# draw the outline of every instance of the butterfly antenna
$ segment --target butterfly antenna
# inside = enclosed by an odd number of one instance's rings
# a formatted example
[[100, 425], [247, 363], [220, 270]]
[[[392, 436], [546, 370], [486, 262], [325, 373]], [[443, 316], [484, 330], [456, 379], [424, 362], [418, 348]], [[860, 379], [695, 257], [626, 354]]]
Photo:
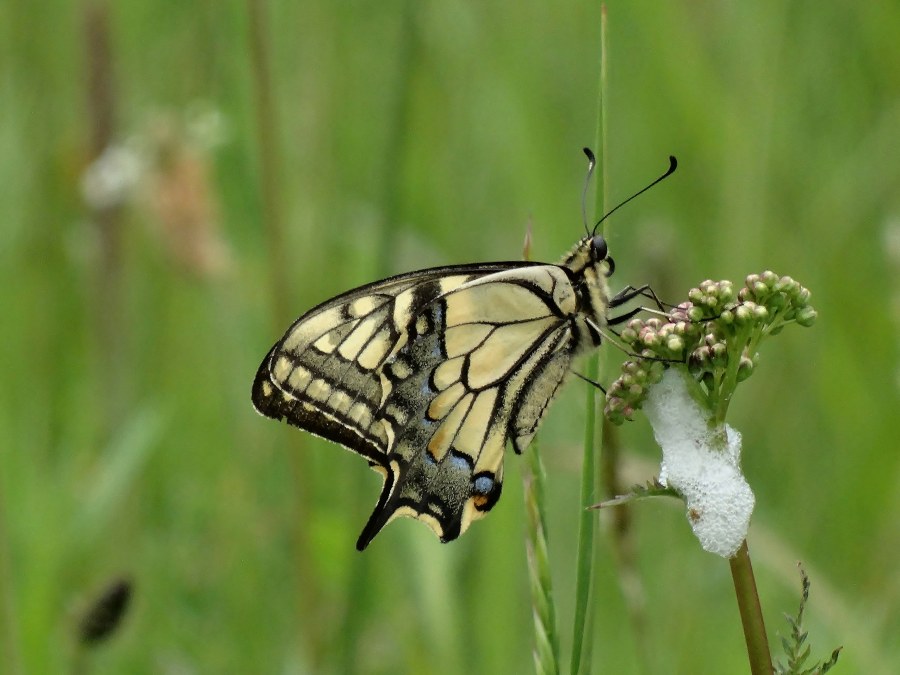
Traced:
[[594, 226], [593, 233], [596, 234], [596, 231], [600, 224], [620, 208], [663, 180], [673, 173], [677, 167], [677, 159], [673, 156], [669, 157], [670, 164], [668, 170], [648, 185], [620, 203], [600, 218]]
[[585, 147], [583, 150], [584, 154], [587, 156], [589, 163], [588, 169], [583, 189], [581, 202], [583, 221], [586, 233], [590, 238], [591, 234], [589, 229], [586, 211], [586, 198], [588, 189], [596, 164], [596, 159], [594, 154], [589, 148]]

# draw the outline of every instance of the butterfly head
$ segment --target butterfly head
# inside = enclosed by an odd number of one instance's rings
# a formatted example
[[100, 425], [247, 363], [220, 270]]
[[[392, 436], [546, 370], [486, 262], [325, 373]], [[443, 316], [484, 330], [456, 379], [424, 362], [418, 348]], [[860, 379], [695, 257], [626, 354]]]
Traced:
[[613, 259], [609, 254], [607, 242], [601, 234], [592, 234], [582, 238], [579, 242], [563, 260], [562, 264], [577, 276], [582, 277], [586, 275], [592, 278], [608, 278], [615, 272], [615, 264]]
[[608, 246], [604, 237], [599, 234], [595, 234], [590, 239], [590, 251], [592, 260], [594, 265], [598, 265], [604, 262], [606, 263], [606, 268], [604, 273], [607, 278], [615, 272], [615, 264], [613, 258], [608, 255]]

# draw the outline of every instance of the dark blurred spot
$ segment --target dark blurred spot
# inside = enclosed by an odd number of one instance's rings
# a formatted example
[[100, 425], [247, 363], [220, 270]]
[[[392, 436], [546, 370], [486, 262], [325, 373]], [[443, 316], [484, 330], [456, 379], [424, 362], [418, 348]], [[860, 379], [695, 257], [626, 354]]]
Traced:
[[126, 579], [118, 579], [110, 584], [94, 602], [82, 618], [79, 625], [79, 638], [85, 645], [94, 645], [110, 637], [118, 628], [127, 612], [133, 591], [133, 585], [131, 581]]

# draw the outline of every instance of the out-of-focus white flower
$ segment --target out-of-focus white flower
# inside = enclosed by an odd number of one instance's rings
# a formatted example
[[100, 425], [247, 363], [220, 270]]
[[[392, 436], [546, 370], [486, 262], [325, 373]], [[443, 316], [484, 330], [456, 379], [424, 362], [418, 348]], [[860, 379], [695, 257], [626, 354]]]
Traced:
[[121, 205], [130, 198], [141, 177], [143, 170], [143, 161], [134, 143], [126, 143], [110, 144], [84, 171], [81, 181], [81, 191], [86, 203], [94, 210], [103, 210]]

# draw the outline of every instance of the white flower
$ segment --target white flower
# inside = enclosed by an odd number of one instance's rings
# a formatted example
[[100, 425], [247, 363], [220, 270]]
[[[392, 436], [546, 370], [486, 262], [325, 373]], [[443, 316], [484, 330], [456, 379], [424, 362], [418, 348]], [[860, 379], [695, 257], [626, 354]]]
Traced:
[[113, 144], [108, 146], [98, 158], [87, 167], [82, 176], [81, 185], [82, 196], [92, 209], [101, 210], [121, 205], [130, 197], [141, 176], [143, 165], [140, 155], [132, 144]]

